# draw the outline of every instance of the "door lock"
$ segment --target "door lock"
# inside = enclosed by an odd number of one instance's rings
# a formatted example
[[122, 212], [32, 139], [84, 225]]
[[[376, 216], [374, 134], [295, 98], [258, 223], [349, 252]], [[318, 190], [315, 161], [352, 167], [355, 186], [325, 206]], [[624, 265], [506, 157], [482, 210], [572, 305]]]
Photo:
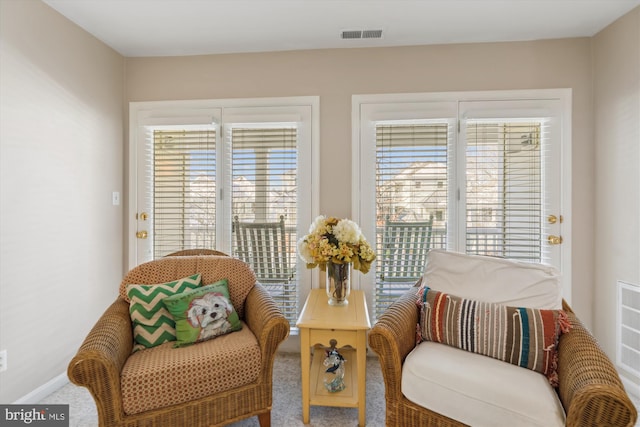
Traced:
[[561, 223], [563, 223], [563, 216], [561, 215], [560, 214], [559, 218], [554, 215], [549, 215], [547, 219], [550, 224], [555, 224], [559, 221]]
[[140, 239], [146, 239], [148, 236], [148, 234], [146, 230], [142, 230], [144, 231], [140, 231], [136, 232], [136, 237]]
[[557, 245], [562, 244], [563, 240], [562, 236], [560, 236], [550, 235], [549, 237], [548, 235], [548, 240], [549, 244], [553, 245]]

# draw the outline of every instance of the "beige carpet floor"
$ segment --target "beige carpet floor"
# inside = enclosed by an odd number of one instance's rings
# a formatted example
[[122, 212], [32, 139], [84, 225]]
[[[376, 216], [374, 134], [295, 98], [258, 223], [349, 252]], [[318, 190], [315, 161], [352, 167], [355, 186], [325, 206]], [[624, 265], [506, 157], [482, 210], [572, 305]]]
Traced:
[[[305, 426], [302, 421], [302, 415], [301, 388], [300, 384], [301, 376], [300, 355], [291, 353], [278, 353], [275, 360], [274, 369], [272, 426]], [[87, 389], [68, 384], [39, 403], [46, 404], [70, 404], [70, 427], [98, 427], [96, 407], [93, 400]], [[367, 426], [376, 427], [385, 426], [384, 385], [378, 359], [370, 356], [367, 360], [366, 418]], [[310, 412], [310, 427], [331, 427], [358, 426], [358, 411], [354, 408], [343, 408], [312, 406]], [[252, 417], [229, 425], [235, 427], [249, 427], [260, 426], [256, 417]]]

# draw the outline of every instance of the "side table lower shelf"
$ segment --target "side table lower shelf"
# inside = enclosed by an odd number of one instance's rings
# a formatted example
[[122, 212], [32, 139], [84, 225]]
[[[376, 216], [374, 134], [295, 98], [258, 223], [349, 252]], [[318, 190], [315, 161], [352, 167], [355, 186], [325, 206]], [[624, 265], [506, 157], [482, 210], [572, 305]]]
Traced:
[[345, 372], [344, 381], [346, 386], [344, 390], [332, 393], [326, 390], [323, 381], [323, 376], [327, 368], [323, 364], [325, 357], [325, 348], [314, 348], [310, 374], [310, 398], [309, 402], [311, 405], [322, 406], [345, 407], [358, 407], [358, 376], [357, 369], [354, 369], [356, 353], [353, 349], [345, 348], [339, 350], [340, 354], [345, 358]]

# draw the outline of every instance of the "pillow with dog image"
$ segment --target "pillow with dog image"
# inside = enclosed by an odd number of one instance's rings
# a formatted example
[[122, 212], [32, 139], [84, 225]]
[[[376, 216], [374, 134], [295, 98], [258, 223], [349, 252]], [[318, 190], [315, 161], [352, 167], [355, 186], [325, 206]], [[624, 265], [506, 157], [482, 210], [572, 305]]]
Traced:
[[179, 347], [214, 338], [224, 334], [240, 330], [242, 326], [239, 317], [230, 300], [227, 278], [212, 284], [164, 298], [163, 302], [167, 309], [174, 317], [176, 324], [176, 342], [173, 347]]
[[200, 287], [201, 283], [200, 273], [174, 281], [161, 284], [131, 284], [127, 286], [127, 296], [130, 301], [130, 314], [133, 325], [133, 334], [135, 343], [133, 351], [154, 347], [168, 341], [176, 341], [175, 320], [166, 309], [162, 302], [162, 298]]

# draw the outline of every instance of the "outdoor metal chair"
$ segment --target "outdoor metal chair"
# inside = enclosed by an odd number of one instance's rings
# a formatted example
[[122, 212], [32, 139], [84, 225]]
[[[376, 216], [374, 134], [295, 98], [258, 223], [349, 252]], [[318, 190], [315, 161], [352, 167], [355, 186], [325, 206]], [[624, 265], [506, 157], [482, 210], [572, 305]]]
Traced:
[[238, 258], [250, 265], [256, 275], [258, 282], [262, 284], [273, 293], [285, 292], [288, 286], [293, 285], [293, 280], [295, 276], [295, 269], [290, 266], [289, 257], [287, 250], [286, 234], [284, 216], [280, 216], [280, 220], [276, 222], [240, 222], [239, 217], [235, 215], [233, 228], [236, 238], [236, 250]]
[[390, 221], [387, 216], [383, 232], [382, 243], [382, 251], [378, 259], [378, 283], [376, 289], [377, 308], [387, 306], [413, 286], [418, 279], [423, 275], [427, 254], [431, 247], [433, 216], [427, 221], [419, 222], [410, 222]]

